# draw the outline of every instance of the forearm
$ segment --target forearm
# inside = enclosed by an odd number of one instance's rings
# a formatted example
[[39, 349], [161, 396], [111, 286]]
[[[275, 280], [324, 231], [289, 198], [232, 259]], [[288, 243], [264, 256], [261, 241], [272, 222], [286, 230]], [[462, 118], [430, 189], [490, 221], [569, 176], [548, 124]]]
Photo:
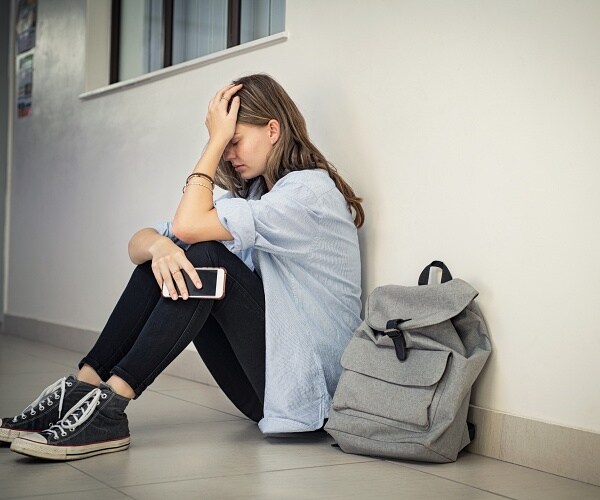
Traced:
[[129, 241], [128, 247], [128, 251], [130, 259], [134, 264], [138, 265], [151, 260], [153, 256], [150, 249], [160, 240], [166, 238], [160, 234], [155, 230], [151, 228], [145, 228], [136, 232]]
[[[212, 188], [207, 178], [200, 176], [194, 177], [185, 190], [175, 214], [172, 226], [173, 234], [181, 240], [190, 243], [214, 240], [223, 240], [232, 239], [232, 235], [220, 222], [214, 207]], [[205, 122], [210, 138], [206, 147], [195, 167], [193, 173], [202, 174], [211, 179], [215, 176], [219, 162], [224, 153], [226, 147], [234, 136], [240, 103], [239, 97], [232, 97], [243, 86], [231, 84], [220, 90], [210, 102]]]
[[[207, 188], [210, 184], [208, 180], [202, 177], [195, 177], [187, 187], [184, 192], [173, 219], [173, 233], [186, 242], [185, 236], [191, 233], [197, 234], [207, 222], [207, 215], [214, 209], [213, 200], [213, 193]], [[201, 157], [195, 166], [193, 173], [202, 173], [213, 179], [216, 173], [217, 167], [226, 145], [223, 140], [210, 139]]]

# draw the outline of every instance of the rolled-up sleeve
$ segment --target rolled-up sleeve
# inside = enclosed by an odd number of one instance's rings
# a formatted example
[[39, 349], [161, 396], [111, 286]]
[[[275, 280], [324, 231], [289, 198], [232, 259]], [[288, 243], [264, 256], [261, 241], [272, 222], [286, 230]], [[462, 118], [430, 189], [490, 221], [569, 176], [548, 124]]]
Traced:
[[301, 182], [281, 182], [270, 192], [265, 194], [258, 200], [248, 200], [240, 198], [229, 198], [218, 200], [215, 205], [220, 221], [233, 236], [233, 240], [225, 243], [233, 252], [241, 252], [253, 249], [258, 249], [272, 254], [287, 255], [301, 255], [310, 252], [316, 237], [319, 233], [319, 217], [313, 208], [317, 205], [313, 192]]
[[166, 221], [161, 221], [153, 226], [152, 228], [158, 232], [158, 233], [171, 239], [175, 238], [174, 237], [171, 228], [171, 224], [173, 223]]
[[249, 207], [250, 201], [240, 198], [227, 198], [216, 201], [215, 206], [220, 222], [233, 236], [233, 240], [223, 242], [233, 253], [240, 253], [246, 251], [254, 247], [255, 233], [255, 228], [253, 214]]

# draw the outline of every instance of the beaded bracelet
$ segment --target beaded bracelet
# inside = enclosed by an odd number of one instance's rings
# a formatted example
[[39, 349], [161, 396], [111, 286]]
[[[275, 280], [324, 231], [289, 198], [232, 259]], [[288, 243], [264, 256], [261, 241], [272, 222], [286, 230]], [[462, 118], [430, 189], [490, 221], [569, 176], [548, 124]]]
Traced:
[[191, 179], [195, 177], [199, 177], [207, 179], [210, 182], [211, 186], [214, 186], [214, 179], [210, 176], [206, 174], [202, 173], [191, 173], [186, 180], [186, 185], [188, 184]]
[[185, 193], [187, 187], [190, 186], [199, 186], [204, 188], [212, 192], [213, 192], [213, 189], [207, 185], [202, 183], [194, 183], [186, 182], [186, 183], [182, 190], [182, 193]]

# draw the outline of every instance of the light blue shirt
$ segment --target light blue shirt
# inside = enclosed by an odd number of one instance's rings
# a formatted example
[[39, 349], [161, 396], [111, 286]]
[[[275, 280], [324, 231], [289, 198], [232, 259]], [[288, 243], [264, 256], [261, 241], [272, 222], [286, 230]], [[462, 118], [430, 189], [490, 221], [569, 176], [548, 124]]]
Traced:
[[[271, 191], [258, 198], [254, 193], [247, 199], [232, 197], [229, 193], [214, 202], [219, 219], [233, 236], [233, 241], [223, 241], [227, 248], [260, 274], [265, 290], [266, 365], [264, 417], [259, 423], [260, 430], [265, 434], [309, 431], [319, 429], [328, 415], [332, 399], [341, 372], [340, 357], [360, 321], [361, 269], [357, 232], [344, 198], [324, 169], [290, 172], [277, 182]], [[169, 222], [154, 228], [166, 236], [173, 237]]]

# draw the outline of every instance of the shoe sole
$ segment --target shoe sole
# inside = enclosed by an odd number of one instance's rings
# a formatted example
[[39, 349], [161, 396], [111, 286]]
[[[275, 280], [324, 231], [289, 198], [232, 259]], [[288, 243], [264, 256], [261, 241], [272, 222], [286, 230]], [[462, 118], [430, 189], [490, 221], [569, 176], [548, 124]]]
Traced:
[[0, 442], [12, 443], [16, 438], [35, 431], [21, 431], [5, 428], [0, 427]]
[[83, 459], [97, 455], [122, 451], [126, 450], [130, 444], [130, 437], [86, 445], [72, 446], [64, 446], [50, 445], [32, 441], [26, 439], [26, 437], [21, 437], [13, 441], [9, 450], [23, 455], [51, 460], [63, 461]]

